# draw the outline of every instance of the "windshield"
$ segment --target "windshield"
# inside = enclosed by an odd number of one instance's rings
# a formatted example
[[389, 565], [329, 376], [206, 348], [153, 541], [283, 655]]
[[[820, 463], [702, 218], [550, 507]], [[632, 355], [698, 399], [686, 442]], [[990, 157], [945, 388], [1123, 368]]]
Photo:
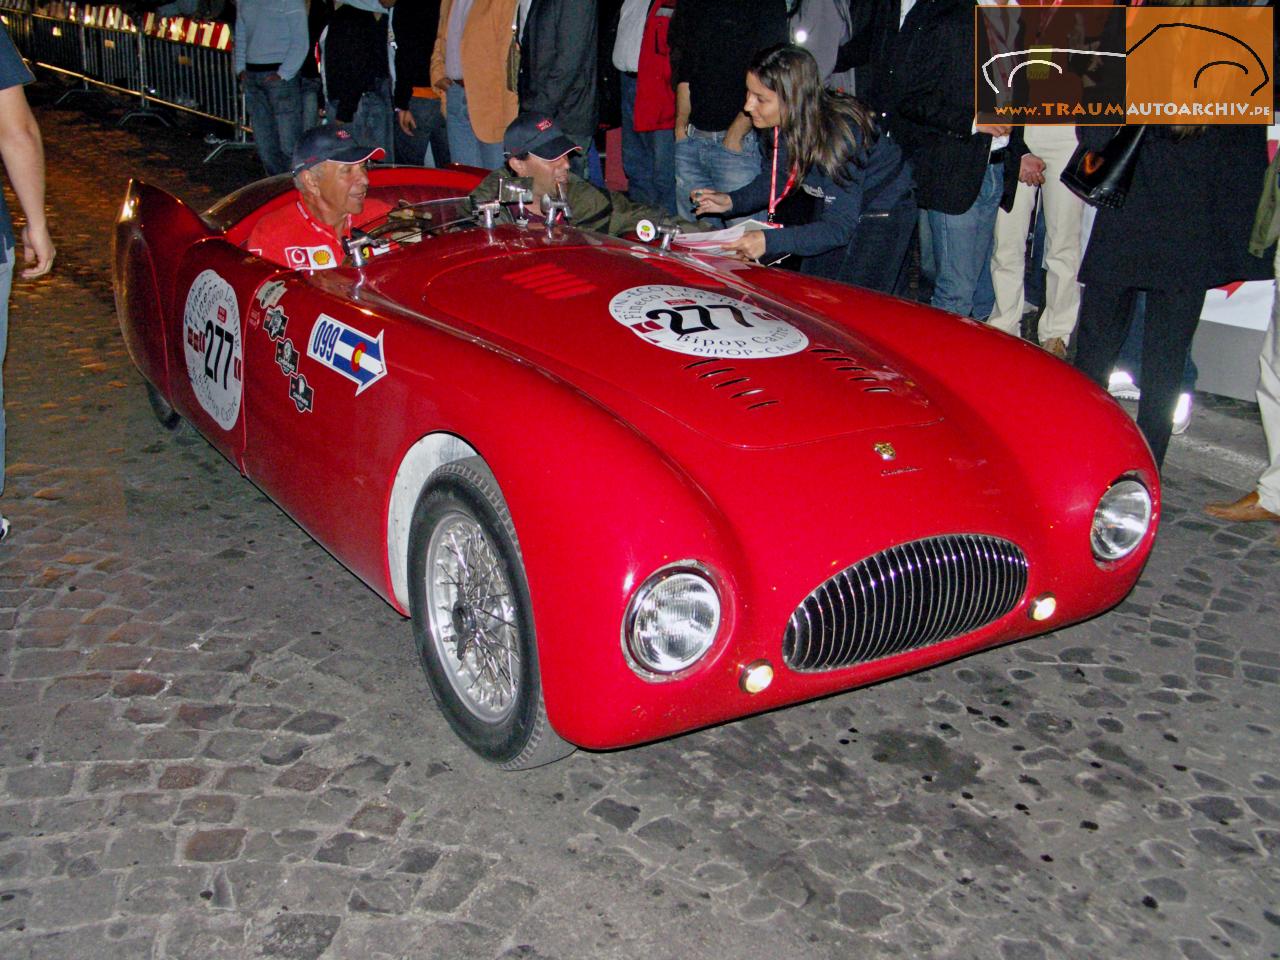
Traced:
[[386, 215], [362, 225], [352, 238], [373, 243], [375, 248], [387, 249], [395, 245], [415, 244], [427, 238], [474, 228], [476, 224], [469, 199], [465, 196], [413, 203], [401, 199]]

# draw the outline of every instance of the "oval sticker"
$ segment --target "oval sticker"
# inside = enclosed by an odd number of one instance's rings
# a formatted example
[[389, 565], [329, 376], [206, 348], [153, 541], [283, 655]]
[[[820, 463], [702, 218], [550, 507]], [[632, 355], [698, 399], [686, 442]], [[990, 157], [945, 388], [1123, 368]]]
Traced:
[[242, 344], [240, 320], [236, 295], [231, 285], [214, 271], [206, 269], [196, 277], [188, 293], [184, 310], [184, 351], [189, 378], [200, 405], [222, 429], [229, 430], [235, 425], [240, 411], [242, 391]]
[[629, 288], [614, 296], [609, 305], [612, 317], [647, 342], [665, 349], [689, 355], [721, 358], [754, 359], [785, 356], [802, 351], [809, 344], [806, 335], [787, 321], [731, 295], [678, 285], [655, 284]]

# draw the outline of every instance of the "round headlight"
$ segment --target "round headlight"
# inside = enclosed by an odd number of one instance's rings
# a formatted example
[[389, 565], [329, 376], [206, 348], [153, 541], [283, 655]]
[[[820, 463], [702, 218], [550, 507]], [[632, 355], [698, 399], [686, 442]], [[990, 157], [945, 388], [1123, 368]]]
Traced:
[[1150, 494], [1142, 484], [1135, 480], [1121, 480], [1110, 487], [1103, 495], [1094, 514], [1091, 532], [1091, 546], [1095, 557], [1101, 560], [1115, 560], [1125, 557], [1139, 545], [1148, 530], [1152, 515], [1152, 504]]
[[633, 663], [645, 671], [666, 674], [677, 672], [693, 664], [709, 650], [715, 638], [720, 621], [720, 599], [713, 584], [706, 576], [685, 566], [657, 571], [637, 591], [629, 604], [624, 625], [624, 643]]

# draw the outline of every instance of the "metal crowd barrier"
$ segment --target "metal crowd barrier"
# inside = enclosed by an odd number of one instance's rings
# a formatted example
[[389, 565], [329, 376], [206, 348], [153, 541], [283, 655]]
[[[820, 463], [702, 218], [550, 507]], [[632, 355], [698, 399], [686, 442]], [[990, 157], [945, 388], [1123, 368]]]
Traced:
[[136, 106], [120, 120], [121, 125], [140, 116], [167, 122], [153, 107], [160, 105], [230, 125], [231, 136], [205, 138], [214, 148], [204, 160], [208, 163], [226, 149], [252, 147], [243, 94], [235, 77], [231, 30], [226, 24], [181, 17], [164, 18], [146, 13], [140, 28], [121, 8], [58, 2], [32, 8], [19, 0], [0, 1], [0, 17], [22, 55], [42, 68], [81, 80], [81, 86], [66, 93], [64, 97], [98, 88], [138, 98]]

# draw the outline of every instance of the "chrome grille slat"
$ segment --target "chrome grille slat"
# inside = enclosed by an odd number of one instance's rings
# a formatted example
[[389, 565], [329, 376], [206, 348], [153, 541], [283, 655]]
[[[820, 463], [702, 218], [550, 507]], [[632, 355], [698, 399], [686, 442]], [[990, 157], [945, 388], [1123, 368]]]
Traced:
[[[927, 557], [928, 579], [928, 597], [940, 597], [944, 595], [941, 589], [942, 582], [939, 572], [942, 562], [939, 546], [935, 541], [921, 541], [922, 553]], [[928, 644], [937, 641], [940, 626], [944, 621], [946, 610], [941, 603], [929, 604], [929, 614], [925, 626], [922, 630], [922, 644]]]
[[934, 537], [902, 544], [866, 558], [837, 573], [813, 590], [797, 607], [789, 619], [783, 641], [783, 658], [791, 669], [804, 672], [831, 670], [881, 659], [966, 634], [998, 620], [1014, 608], [1026, 590], [1028, 563], [1018, 545], [987, 535], [967, 534]]

